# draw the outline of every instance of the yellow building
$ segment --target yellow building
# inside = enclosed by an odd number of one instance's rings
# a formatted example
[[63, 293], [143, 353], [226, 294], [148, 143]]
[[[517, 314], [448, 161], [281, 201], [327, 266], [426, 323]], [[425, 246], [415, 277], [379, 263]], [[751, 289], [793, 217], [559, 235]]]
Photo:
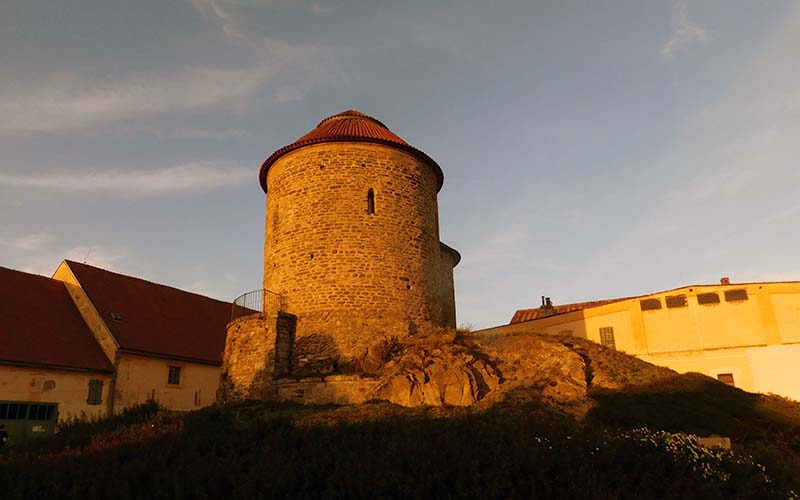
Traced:
[[113, 374], [113, 366], [94, 340], [90, 331], [75, 307], [64, 283], [56, 280], [0, 267], [0, 423], [6, 426], [11, 444], [51, 433], [57, 419], [104, 416], [106, 412], [110, 384]]
[[214, 299], [72, 261], [63, 261], [51, 279], [0, 267], [0, 422], [16, 426], [16, 420], [25, 420], [28, 434], [34, 427], [41, 428], [45, 425], [37, 420], [41, 406], [46, 422], [76, 417], [100, 417], [152, 399], [170, 409], [187, 410], [209, 405], [215, 401], [225, 340], [225, 326], [230, 319], [231, 305]]
[[724, 278], [719, 285], [693, 285], [643, 296], [555, 306], [544, 299], [542, 307], [517, 311], [510, 324], [486, 330], [499, 333], [526, 332], [569, 335], [589, 339], [638, 357], [646, 361], [682, 372], [699, 372], [752, 392], [768, 392], [800, 400], [800, 380], [796, 368], [800, 360], [800, 282], [778, 282], [731, 284]]

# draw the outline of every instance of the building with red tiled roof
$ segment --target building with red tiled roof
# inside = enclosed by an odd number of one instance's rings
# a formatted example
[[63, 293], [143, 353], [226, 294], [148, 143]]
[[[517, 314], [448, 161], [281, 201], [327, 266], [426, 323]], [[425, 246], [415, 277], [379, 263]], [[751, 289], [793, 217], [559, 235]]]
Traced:
[[[105, 414], [106, 408], [102, 403], [106, 401], [114, 367], [99, 346], [75, 305], [64, 283], [54, 279], [0, 267], [0, 364], [0, 406], [0, 421], [9, 418], [9, 405], [16, 405], [16, 413], [11, 420], [16, 420], [23, 408], [28, 412], [30, 406], [58, 405], [57, 409], [62, 418], [74, 416], [99, 416]], [[22, 432], [31, 432], [32, 426]]]
[[65, 262], [105, 323], [122, 351], [147, 355], [167, 356], [200, 363], [221, 364], [225, 340], [225, 325], [230, 320], [231, 306], [229, 302], [224, 302], [175, 288], [67, 260]]
[[169, 408], [185, 410], [205, 406], [214, 402], [219, 379], [226, 334], [225, 326], [230, 319], [231, 305], [208, 297], [65, 259], [53, 276], [64, 282], [81, 314], [108, 358], [114, 365], [112, 411], [148, 401], [152, 399]]
[[509, 324], [518, 323], [542, 318], [554, 315], [577, 311], [623, 300], [627, 300], [627, 298], [622, 298], [618, 299], [610, 299], [558, 305], [551, 305], [549, 307], [545, 304], [541, 307], [530, 309], [521, 309], [516, 311]]
[[[0, 267], [0, 421], [14, 429], [15, 440], [27, 438], [33, 429], [52, 429], [56, 418], [100, 417], [152, 399], [171, 409], [193, 409], [213, 403], [218, 385], [227, 324], [230, 319], [231, 305], [205, 296], [67, 260], [60, 265], [52, 279]], [[35, 420], [42, 415], [50, 420]]]
[[611, 348], [622, 350], [654, 364], [665, 366], [680, 372], [697, 371], [752, 392], [770, 392], [800, 400], [800, 383], [796, 373], [796, 365], [800, 355], [800, 282], [732, 283], [725, 277], [719, 284], [687, 286], [640, 296], [560, 305], [545, 303], [540, 308], [517, 310], [509, 324], [476, 332], [476, 335], [539, 333], [588, 338]]

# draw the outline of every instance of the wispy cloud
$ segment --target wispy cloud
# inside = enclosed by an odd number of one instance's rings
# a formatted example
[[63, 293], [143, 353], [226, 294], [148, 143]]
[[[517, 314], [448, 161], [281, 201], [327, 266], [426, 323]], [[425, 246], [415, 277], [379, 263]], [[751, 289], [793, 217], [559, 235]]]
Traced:
[[708, 40], [709, 36], [708, 32], [705, 27], [690, 20], [688, 12], [688, 0], [675, 0], [673, 4], [672, 18], [671, 22], [672, 32], [670, 38], [662, 47], [661, 53], [666, 59], [670, 59], [678, 51], [696, 43], [702, 43]]
[[25, 272], [47, 276], [51, 276], [63, 258], [86, 263], [114, 271], [118, 265], [128, 257], [129, 253], [126, 249], [118, 247], [111, 247], [101, 244], [91, 244], [71, 245], [63, 241], [54, 233], [43, 230], [31, 233], [0, 237], [0, 264]]
[[37, 251], [43, 248], [52, 240], [52, 236], [45, 232], [38, 232], [5, 239], [0, 238], [0, 245], [13, 248], [14, 249], [28, 251]]
[[247, 69], [226, 69], [206, 67], [188, 68], [168, 75], [143, 77], [99, 87], [71, 76], [57, 78], [41, 87], [29, 91], [0, 94], [0, 131], [52, 131], [80, 129], [114, 122], [171, 113], [209, 109], [225, 105], [230, 109], [245, 100], [252, 98], [287, 65], [292, 48], [276, 47], [269, 62]]
[[[244, 44], [257, 47], [272, 42], [269, 38], [263, 36], [248, 27], [247, 18], [241, 15], [236, 9], [242, 5], [241, 0], [188, 0], [193, 8], [201, 15], [216, 22], [224, 34], [229, 38]], [[293, 0], [267, 0], [258, 2], [259, 6], [273, 9], [299, 9], [309, 14], [316, 15], [328, 14], [333, 11], [332, 7], [318, 3]]]
[[8, 85], [0, 91], [0, 132], [55, 132], [79, 130], [121, 122], [157, 117], [171, 114], [219, 110], [230, 113], [245, 114], [266, 101], [283, 102], [302, 99], [312, 86], [330, 76], [331, 58], [325, 55], [325, 47], [307, 43], [294, 43], [268, 37], [247, 27], [246, 19], [241, 13], [217, 0], [190, 0], [194, 9], [219, 27], [226, 37], [218, 47], [232, 55], [218, 64], [171, 66], [148, 70], [107, 82], [96, 79], [89, 80], [80, 73], [61, 69], [37, 86]]
[[240, 139], [252, 136], [252, 131], [241, 128], [221, 128], [217, 129], [213, 128], [170, 127], [161, 129], [155, 127], [152, 131], [154, 135], [160, 139], [198, 140], [211, 141], [228, 141], [234, 139]]
[[[247, 28], [243, 18], [237, 15], [234, 7], [242, 5], [241, 0], [188, 0], [195, 10], [203, 16], [217, 20], [224, 33], [229, 37], [249, 41], [259, 37]], [[257, 4], [261, 7], [291, 9], [299, 9], [307, 13], [317, 15], [327, 14], [335, 10], [329, 5], [324, 5], [320, 3], [294, 0], [259, 0]]]
[[181, 193], [192, 193], [205, 192], [242, 185], [253, 180], [255, 174], [252, 169], [235, 166], [223, 166], [197, 163], [174, 166], [153, 170], [124, 170], [81, 172], [46, 172], [35, 175], [0, 175], [0, 184], [12, 187], [69, 192], [83, 191], [122, 194], [133, 196], [148, 196]]
[[189, 0], [194, 9], [202, 15], [217, 20], [225, 35], [229, 37], [246, 41], [250, 40], [250, 34], [245, 28], [239, 19], [230, 13], [224, 6], [223, 2], [216, 0]]
[[770, 214], [765, 218], [765, 222], [771, 223], [773, 222], [780, 221], [784, 219], [800, 215], [800, 204], [794, 205], [779, 209], [774, 212]]

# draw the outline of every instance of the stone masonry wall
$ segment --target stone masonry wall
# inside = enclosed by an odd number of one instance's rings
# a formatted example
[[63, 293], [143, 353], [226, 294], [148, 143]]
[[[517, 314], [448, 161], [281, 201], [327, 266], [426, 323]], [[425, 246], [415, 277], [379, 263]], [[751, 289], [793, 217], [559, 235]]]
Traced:
[[273, 377], [278, 378], [290, 374], [295, 338], [295, 334], [297, 322], [297, 317], [290, 314], [279, 312], [276, 319], [276, 335], [274, 351]]
[[239, 318], [228, 324], [220, 385], [217, 401], [224, 402], [253, 398], [269, 398], [272, 379], [287, 374], [290, 368], [291, 348], [293, 341], [296, 318], [289, 314], [281, 313], [276, 316], [253, 315]]
[[441, 251], [441, 264], [439, 268], [439, 280], [437, 288], [440, 294], [439, 301], [441, 305], [444, 324], [451, 327], [455, 327], [456, 323], [455, 297], [454, 282], [454, 270], [455, 258], [447, 252]]
[[[294, 151], [279, 159], [269, 170], [266, 221], [264, 287], [285, 295], [289, 312], [298, 316], [293, 368], [302, 372], [307, 366], [321, 372], [358, 370], [359, 361], [375, 343], [392, 336], [403, 337], [434, 326], [455, 326], [452, 292], [452, 258], [439, 247], [437, 179], [432, 168], [408, 153], [388, 146], [354, 142], [317, 144]], [[374, 214], [368, 213], [368, 191], [374, 192]], [[449, 282], [442, 269], [450, 265]]]
[[283, 380], [275, 383], [275, 398], [280, 401], [290, 401], [305, 404], [360, 404], [375, 398], [375, 392], [381, 382], [376, 379], [365, 379], [352, 375], [331, 375], [322, 380], [318, 378], [310, 380]]

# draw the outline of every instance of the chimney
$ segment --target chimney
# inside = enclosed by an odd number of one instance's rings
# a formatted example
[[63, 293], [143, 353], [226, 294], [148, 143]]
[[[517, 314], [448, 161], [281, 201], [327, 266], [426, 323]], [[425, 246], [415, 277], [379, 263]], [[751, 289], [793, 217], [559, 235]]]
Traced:
[[730, 285], [730, 278], [728, 277], [722, 277], [720, 280], [720, 284], [723, 285]]
[[553, 305], [550, 297], [542, 296], [542, 305], [540, 309], [539, 317], [541, 318], [550, 316], [555, 314], [556, 311]]

